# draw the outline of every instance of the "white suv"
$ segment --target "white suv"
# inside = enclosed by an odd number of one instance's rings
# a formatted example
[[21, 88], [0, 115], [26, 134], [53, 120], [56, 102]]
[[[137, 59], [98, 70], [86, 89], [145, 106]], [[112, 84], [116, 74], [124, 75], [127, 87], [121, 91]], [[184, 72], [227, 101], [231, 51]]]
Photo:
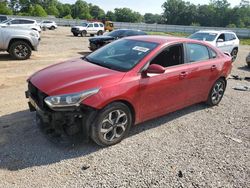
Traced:
[[37, 23], [36, 20], [27, 19], [19, 18], [10, 18], [12, 19], [8, 19], [0, 23], [0, 26], [5, 27], [12, 27], [25, 28], [35, 30], [39, 32], [41, 32], [41, 28], [40, 27]]
[[44, 20], [39, 24], [41, 28], [46, 28], [51, 30], [55, 30], [58, 26], [57, 25], [54, 21]]
[[72, 32], [74, 36], [78, 36], [80, 34], [82, 36], [87, 36], [85, 35], [90, 34], [90, 36], [99, 35], [103, 35], [104, 31], [104, 25], [102, 23], [96, 22], [92, 22], [94, 23], [83, 23], [82, 25], [78, 26], [74, 26], [71, 28], [71, 32]]
[[199, 40], [205, 41], [216, 47], [220, 49], [224, 52], [230, 53], [232, 57], [232, 60], [235, 61], [239, 48], [239, 44], [240, 42], [237, 36], [234, 32], [230, 31], [225, 31], [207, 30], [201, 30], [203, 31], [199, 31], [189, 36], [189, 38]]

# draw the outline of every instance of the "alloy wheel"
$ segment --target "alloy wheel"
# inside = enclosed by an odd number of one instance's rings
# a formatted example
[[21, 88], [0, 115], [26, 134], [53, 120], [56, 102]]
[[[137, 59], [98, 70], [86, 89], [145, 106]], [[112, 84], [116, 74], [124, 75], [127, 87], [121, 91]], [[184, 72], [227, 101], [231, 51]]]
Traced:
[[218, 81], [214, 86], [212, 91], [211, 98], [213, 104], [218, 104], [222, 98], [224, 93], [225, 88], [224, 84], [220, 81]]
[[102, 136], [105, 141], [112, 142], [120, 138], [125, 132], [127, 128], [128, 124], [128, 117], [126, 113], [122, 110], [119, 109], [111, 112], [103, 119], [100, 132]]
[[21, 44], [17, 46], [16, 47], [14, 50], [14, 52], [17, 56], [22, 58], [27, 56], [29, 53], [29, 49], [24, 45]]

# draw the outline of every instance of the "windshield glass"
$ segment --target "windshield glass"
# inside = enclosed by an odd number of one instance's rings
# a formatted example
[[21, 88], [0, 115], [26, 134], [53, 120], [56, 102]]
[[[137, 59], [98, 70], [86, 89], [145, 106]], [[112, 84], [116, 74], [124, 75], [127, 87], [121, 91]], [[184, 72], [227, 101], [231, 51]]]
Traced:
[[196, 33], [192, 34], [189, 38], [198, 40], [207, 41], [211, 41], [215, 40], [215, 39], [217, 35], [216, 33], [203, 33], [199, 32], [201, 33]]
[[88, 23], [82, 23], [81, 26], [86, 27], [87, 27]]
[[86, 60], [92, 63], [111, 69], [125, 72], [132, 69], [135, 66], [148, 54], [154, 49], [156, 48], [158, 44], [156, 43], [126, 39], [122, 39], [124, 40], [119, 40], [103, 47], [87, 56], [85, 59]]

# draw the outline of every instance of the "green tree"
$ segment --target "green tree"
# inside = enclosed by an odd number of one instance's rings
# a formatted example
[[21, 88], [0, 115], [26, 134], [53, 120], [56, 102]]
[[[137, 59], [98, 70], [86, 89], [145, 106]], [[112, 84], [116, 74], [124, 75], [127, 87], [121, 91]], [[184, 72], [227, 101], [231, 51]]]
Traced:
[[4, 2], [0, 2], [0, 14], [11, 15], [13, 14], [12, 10], [8, 7], [7, 1], [2, 1]]
[[116, 17], [114, 13], [115, 12], [109, 11], [107, 11], [106, 15], [106, 19], [112, 21], [116, 21]]
[[149, 24], [158, 23], [162, 23], [163, 21], [163, 17], [161, 15], [149, 13], [147, 13], [144, 15], [144, 19], [145, 23], [151, 23]]
[[89, 8], [88, 4], [85, 1], [81, 0], [77, 0], [75, 4], [72, 7], [72, 14], [73, 18], [86, 19], [91, 19], [91, 14], [90, 16]]
[[46, 12], [41, 5], [36, 4], [35, 3], [34, 8], [33, 7], [30, 14], [33, 16], [44, 17], [48, 16], [47, 15], [47, 13]]
[[53, 15], [57, 17], [60, 15], [60, 14], [56, 6], [52, 5], [48, 7], [46, 11], [48, 15]]
[[105, 18], [105, 14], [104, 10], [103, 10], [98, 6], [90, 4], [89, 3], [90, 15], [93, 17], [91, 18], [97, 19], [101, 19]]
[[142, 15], [140, 13], [132, 11], [131, 9], [127, 8], [116, 8], [114, 13], [116, 18], [116, 21], [123, 22], [141, 22], [143, 19]]

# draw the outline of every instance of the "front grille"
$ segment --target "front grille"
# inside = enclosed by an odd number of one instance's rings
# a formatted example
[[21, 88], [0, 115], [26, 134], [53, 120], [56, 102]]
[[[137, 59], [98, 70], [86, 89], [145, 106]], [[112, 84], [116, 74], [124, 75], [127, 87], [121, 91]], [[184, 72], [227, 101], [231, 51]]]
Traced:
[[41, 91], [30, 82], [28, 84], [28, 88], [30, 96], [36, 103], [39, 107], [40, 108], [44, 110], [47, 109], [47, 105], [45, 104], [44, 99], [49, 95], [47, 95]]

